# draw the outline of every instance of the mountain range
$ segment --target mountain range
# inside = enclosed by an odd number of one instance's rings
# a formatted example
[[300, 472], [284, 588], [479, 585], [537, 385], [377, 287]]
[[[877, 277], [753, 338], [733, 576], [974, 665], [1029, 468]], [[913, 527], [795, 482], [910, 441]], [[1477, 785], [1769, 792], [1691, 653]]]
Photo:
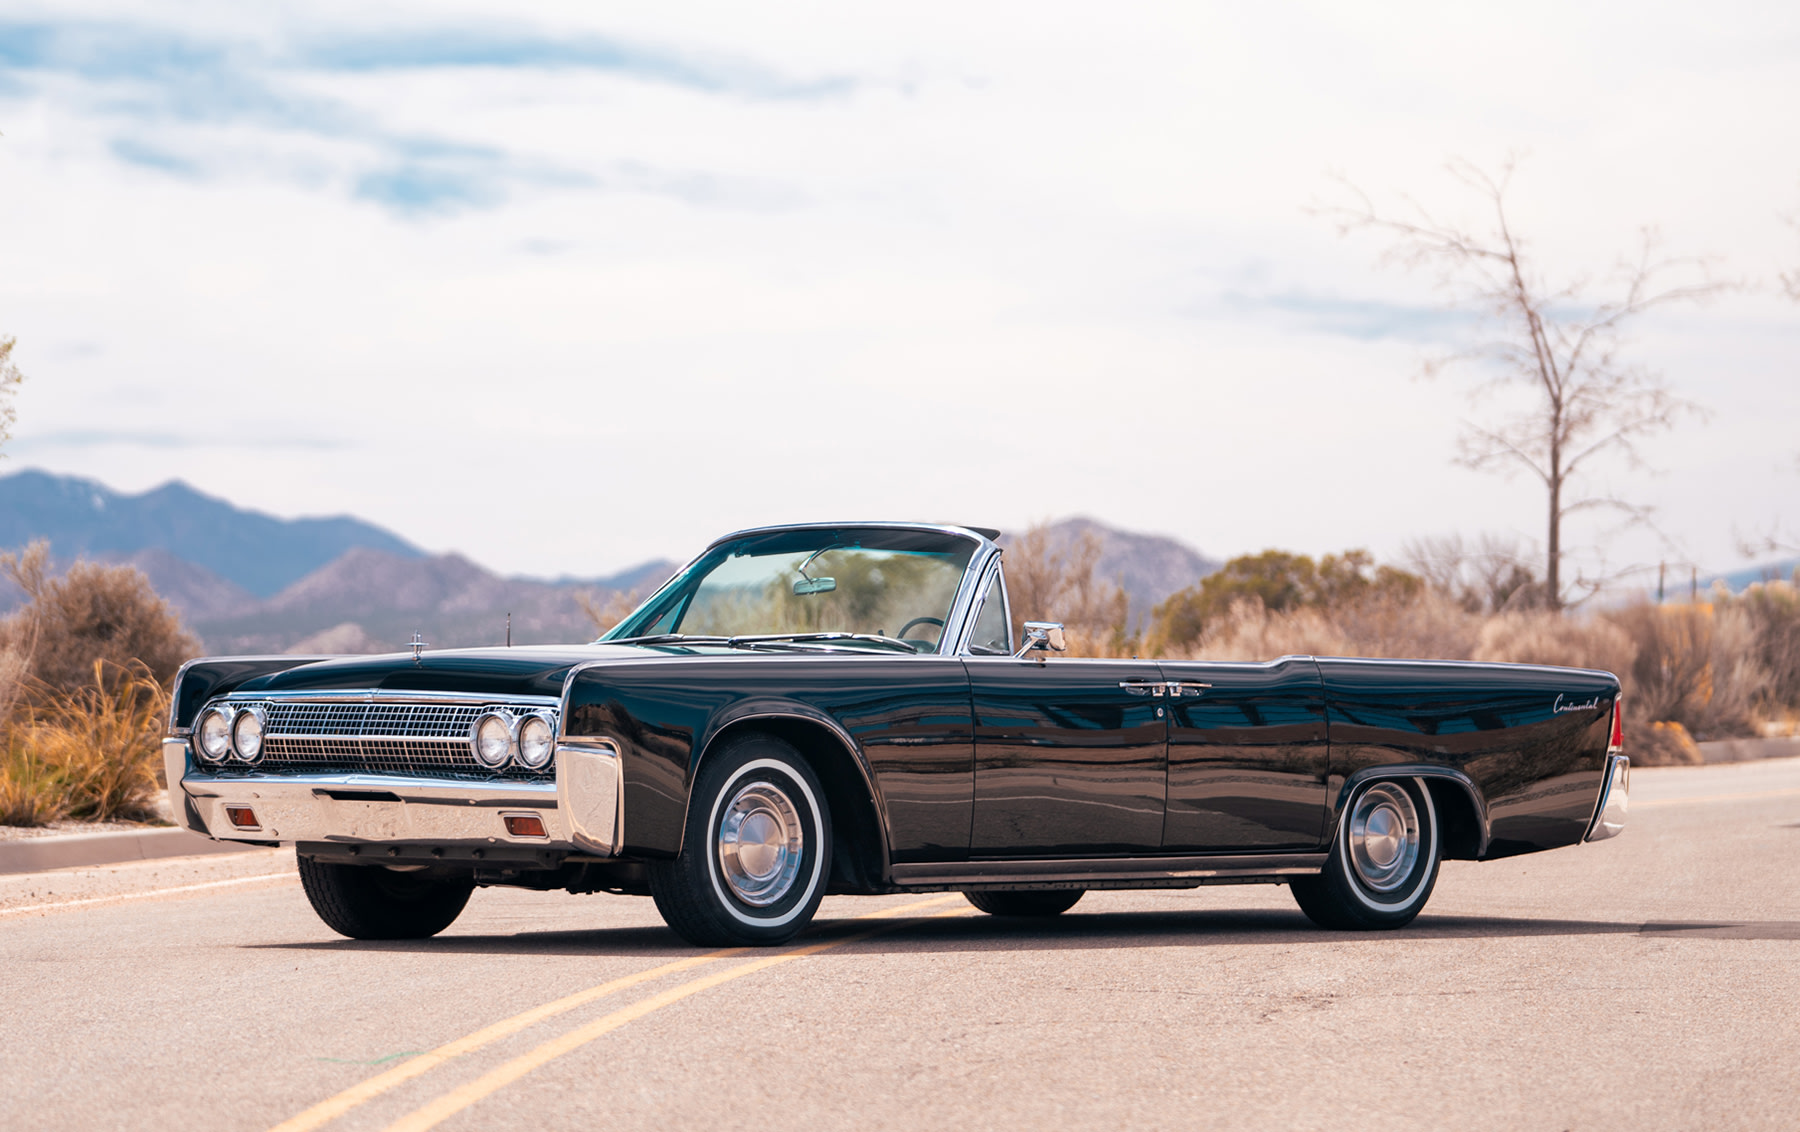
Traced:
[[[431, 555], [386, 529], [353, 517], [283, 519], [243, 509], [175, 481], [138, 495], [122, 494], [92, 480], [28, 470], [0, 478], [0, 549], [18, 549], [35, 539], [47, 539], [57, 564], [83, 557], [136, 566], [213, 654], [291, 652], [359, 653], [397, 650], [417, 632], [434, 647], [452, 647], [503, 643], [532, 644], [592, 639], [596, 630], [581, 601], [600, 607], [646, 593], [671, 575], [678, 563], [660, 558], [607, 577], [552, 581], [502, 577], [457, 554]], [[1117, 530], [1089, 518], [1072, 518], [1048, 526], [1052, 546], [1067, 546], [1091, 532], [1103, 542], [1096, 572], [1126, 590], [1133, 622], [1141, 622], [1157, 602], [1216, 568], [1217, 563], [1175, 539]], [[12, 584], [0, 581], [0, 610], [16, 607], [24, 597]]]

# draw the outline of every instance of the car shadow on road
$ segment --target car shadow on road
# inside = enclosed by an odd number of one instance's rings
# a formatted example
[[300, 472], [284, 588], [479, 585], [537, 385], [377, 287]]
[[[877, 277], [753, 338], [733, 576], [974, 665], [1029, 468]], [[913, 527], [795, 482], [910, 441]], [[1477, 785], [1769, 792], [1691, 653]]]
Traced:
[[[1800, 941], [1800, 921], [1666, 921], [1644, 922], [1462, 915], [1422, 915], [1409, 927], [1395, 932], [1343, 932], [1319, 930], [1295, 910], [1173, 910], [1157, 912], [1066, 914], [1049, 920], [978, 915], [878, 921], [847, 919], [819, 921], [795, 943], [803, 945], [874, 932], [855, 944], [858, 951], [915, 953], [925, 951], [1083, 950], [1123, 948], [1269, 945], [1291, 947], [1353, 943], [1421, 943], [1446, 940], [1627, 935], [1675, 939], [1765, 940]], [[365, 941], [342, 939], [246, 945], [255, 949], [568, 956], [637, 956], [673, 959], [709, 950], [687, 946], [661, 925], [583, 930], [527, 931], [514, 934], [449, 934], [423, 940]]]

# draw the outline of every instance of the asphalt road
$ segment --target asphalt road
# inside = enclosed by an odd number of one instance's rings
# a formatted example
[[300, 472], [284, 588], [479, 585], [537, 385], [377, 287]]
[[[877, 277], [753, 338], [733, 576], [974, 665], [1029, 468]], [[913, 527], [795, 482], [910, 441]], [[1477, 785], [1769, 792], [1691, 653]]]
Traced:
[[648, 899], [482, 890], [450, 931], [430, 942], [369, 944], [338, 939], [314, 918], [280, 851], [0, 879], [0, 1128], [362, 1129], [1011, 1128], [1797, 1128], [1800, 1109], [1800, 758], [1716, 767], [1636, 771], [1628, 832], [1611, 842], [1492, 863], [1447, 863], [1428, 911], [1407, 931], [1364, 935], [1312, 930], [1280, 887], [1219, 887], [1168, 893], [1094, 893], [1057, 922], [1027, 925], [975, 914], [960, 898], [828, 899], [816, 928], [786, 949], [721, 954], [684, 947], [662, 927]]

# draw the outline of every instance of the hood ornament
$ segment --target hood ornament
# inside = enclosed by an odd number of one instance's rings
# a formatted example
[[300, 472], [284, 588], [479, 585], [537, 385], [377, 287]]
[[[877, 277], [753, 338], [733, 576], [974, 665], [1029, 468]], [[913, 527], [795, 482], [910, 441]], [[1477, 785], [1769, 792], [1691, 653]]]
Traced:
[[427, 647], [427, 642], [424, 642], [419, 632], [415, 632], [412, 641], [408, 644], [412, 651], [413, 659], [416, 665], [422, 665], [421, 655], [423, 650]]

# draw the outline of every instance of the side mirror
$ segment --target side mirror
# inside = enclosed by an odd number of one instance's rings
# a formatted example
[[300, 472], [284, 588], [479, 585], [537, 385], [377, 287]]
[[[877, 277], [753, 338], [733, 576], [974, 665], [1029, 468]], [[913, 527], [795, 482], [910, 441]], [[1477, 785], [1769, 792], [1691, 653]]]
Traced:
[[1027, 652], [1035, 650], [1063, 652], [1067, 651], [1064, 624], [1059, 622], [1048, 622], [1026, 621], [1024, 625], [1024, 639], [1014, 658], [1024, 656]]

